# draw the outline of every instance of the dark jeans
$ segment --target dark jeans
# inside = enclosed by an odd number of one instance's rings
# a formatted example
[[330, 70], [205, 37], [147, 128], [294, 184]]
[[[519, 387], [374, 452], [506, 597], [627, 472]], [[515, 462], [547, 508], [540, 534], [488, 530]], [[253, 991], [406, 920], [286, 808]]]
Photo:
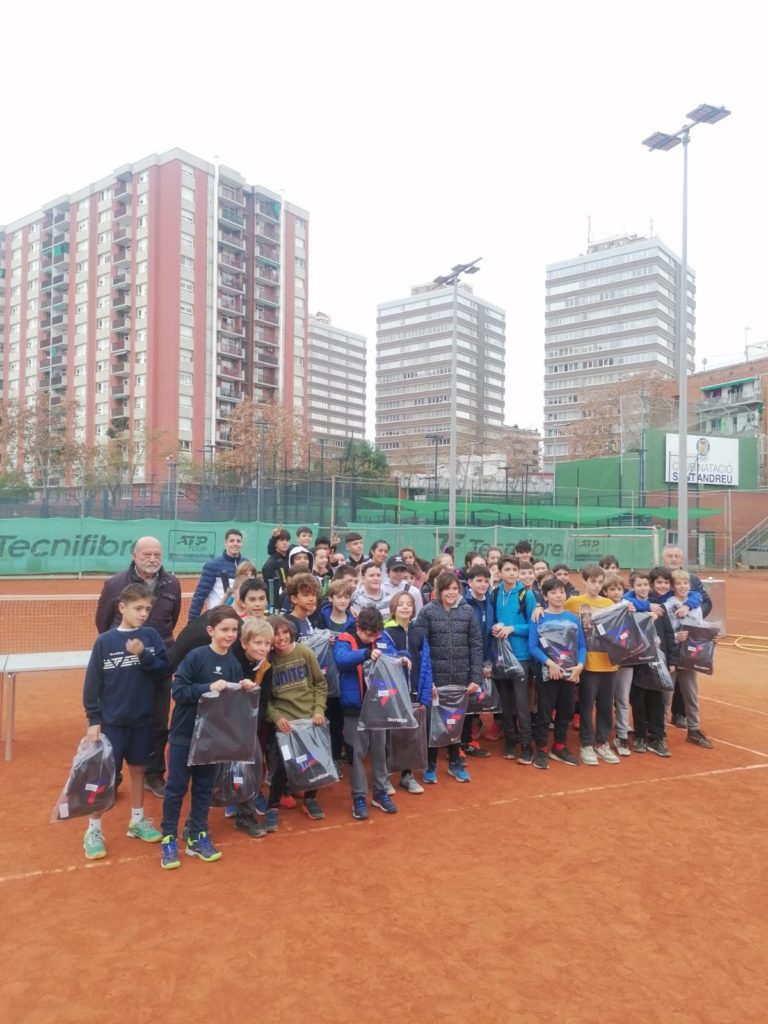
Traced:
[[[501, 727], [504, 734], [505, 744], [513, 745], [519, 742], [524, 746], [531, 746], [532, 742], [531, 716], [529, 710], [528, 683], [528, 675], [524, 680], [494, 680], [499, 692], [501, 707]], [[522, 662], [523, 667], [527, 670], [528, 666], [527, 662]]]
[[[579, 730], [581, 746], [592, 746], [607, 743], [613, 724], [613, 696], [617, 672], [595, 672], [584, 669], [581, 674], [579, 684], [580, 724]], [[593, 714], [596, 710], [596, 731], [593, 722]]]
[[545, 680], [538, 676], [537, 685], [538, 708], [534, 732], [534, 737], [537, 748], [545, 751], [548, 745], [549, 727], [553, 710], [556, 711], [554, 726], [554, 740], [557, 745], [566, 745], [568, 729], [574, 713], [575, 687], [573, 683], [563, 680]]
[[679, 680], [675, 677], [674, 686], [674, 690], [671, 705], [671, 715], [686, 717], [686, 709], [684, 700], [680, 690]]
[[472, 727], [473, 723], [479, 716], [473, 713], [470, 713], [465, 716], [462, 728], [461, 741], [462, 744], [469, 744], [472, 740]]
[[153, 751], [145, 767], [145, 775], [152, 779], [163, 779], [166, 769], [165, 754], [169, 731], [168, 727], [171, 690], [171, 677], [169, 676], [156, 684], [155, 689], [152, 723]]
[[342, 710], [339, 697], [329, 697], [327, 701], [326, 714], [329, 724], [333, 760], [337, 761], [341, 760], [344, 748], [343, 731], [344, 716]]
[[188, 820], [190, 837], [196, 838], [199, 833], [206, 830], [206, 824], [216, 770], [216, 765], [187, 766], [189, 747], [170, 743], [167, 784], [163, 804], [161, 830], [164, 836], [168, 835], [177, 836], [179, 820], [182, 804], [191, 780], [191, 806]]
[[449, 763], [454, 764], [460, 761], [460, 744], [451, 744], [444, 748], [434, 747], [428, 747], [428, 767], [433, 770], [436, 766], [440, 749], [446, 749]]
[[[268, 802], [270, 809], [279, 807], [280, 800], [288, 791], [288, 781], [284, 761], [274, 731], [270, 742], [272, 773]], [[317, 789], [304, 791], [304, 799], [310, 799], [316, 797]]]
[[633, 682], [630, 691], [630, 702], [632, 709], [635, 739], [663, 740], [665, 734], [665, 707], [664, 696], [661, 691], [647, 689], [638, 686]]

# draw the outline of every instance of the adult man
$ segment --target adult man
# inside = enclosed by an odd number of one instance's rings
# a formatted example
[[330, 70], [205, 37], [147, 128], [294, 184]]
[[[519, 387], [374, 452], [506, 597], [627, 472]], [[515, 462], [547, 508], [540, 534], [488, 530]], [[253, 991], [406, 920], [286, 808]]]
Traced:
[[270, 547], [274, 544], [274, 548], [262, 567], [262, 576], [268, 589], [270, 607], [279, 610], [281, 601], [282, 589], [287, 578], [288, 566], [288, 553], [291, 546], [291, 534], [287, 529], [279, 527], [273, 532]]
[[225, 534], [225, 548], [223, 554], [205, 564], [191, 601], [189, 617], [190, 621], [200, 615], [203, 605], [207, 604], [207, 610], [211, 610], [221, 604], [228, 589], [233, 585], [238, 565], [245, 560], [241, 553], [243, 537], [241, 531], [235, 528], [229, 528]]
[[[131, 562], [127, 570], [112, 576], [105, 581], [98, 601], [95, 622], [99, 634], [119, 625], [122, 618], [118, 606], [120, 593], [130, 583], [143, 583], [152, 590], [152, 606], [145, 625], [153, 627], [160, 634], [169, 656], [174, 643], [173, 632], [181, 610], [181, 589], [179, 579], [162, 567], [162, 549], [160, 541], [153, 537], [140, 537], [134, 544]], [[165, 747], [167, 742], [171, 684], [171, 675], [156, 684], [152, 723], [154, 750], [145, 769], [145, 788], [159, 797], [164, 796]]]
[[[683, 561], [683, 554], [682, 550], [679, 546], [671, 545], [666, 545], [662, 553], [663, 563], [665, 567], [671, 571], [685, 568]], [[702, 600], [701, 609], [703, 618], [707, 618], [712, 609], [712, 602], [710, 597], [703, 585], [699, 577], [693, 573], [689, 573], [690, 579], [690, 589], [702, 594]]]
[[347, 553], [347, 563], [356, 569], [363, 564], [366, 560], [363, 549], [363, 536], [358, 533], [352, 532], [345, 535], [344, 539], [344, 543]]
[[409, 567], [401, 553], [389, 557], [386, 562], [386, 568], [391, 595], [398, 591], [409, 593], [414, 599], [417, 615], [423, 606], [423, 598], [417, 587], [410, 584], [409, 579], [410, 574]]

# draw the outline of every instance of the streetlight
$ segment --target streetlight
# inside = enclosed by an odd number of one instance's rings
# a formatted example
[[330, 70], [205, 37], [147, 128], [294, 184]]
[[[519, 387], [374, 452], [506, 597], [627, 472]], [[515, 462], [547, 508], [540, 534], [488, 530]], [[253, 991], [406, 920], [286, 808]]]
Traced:
[[688, 149], [690, 130], [697, 124], [703, 123], [714, 124], [732, 113], [724, 107], [702, 104], [687, 114], [688, 122], [674, 134], [657, 132], [642, 141], [651, 150], [670, 150], [679, 144], [683, 145], [682, 241], [681, 252], [680, 285], [678, 297], [678, 343], [677, 348], [679, 395], [678, 426], [678, 512], [677, 516], [678, 542], [687, 561], [689, 556], [688, 545], [688, 479], [687, 446], [688, 427], [687, 420], [687, 276], [688, 272], [687, 259]]
[[435, 278], [433, 282], [436, 287], [442, 287], [451, 284], [453, 288], [453, 306], [451, 352], [450, 432], [449, 437], [449, 494], [448, 517], [448, 543], [455, 546], [456, 522], [457, 422], [457, 349], [458, 327], [458, 283], [462, 274], [474, 274], [480, 269], [477, 265], [483, 257], [481, 257], [470, 263], [455, 265], [449, 274]]
[[434, 446], [435, 470], [434, 475], [435, 482], [434, 489], [435, 502], [439, 500], [438, 476], [438, 445], [440, 444], [441, 438], [439, 434], [431, 434], [429, 435], [425, 435], [426, 440], [432, 443]]

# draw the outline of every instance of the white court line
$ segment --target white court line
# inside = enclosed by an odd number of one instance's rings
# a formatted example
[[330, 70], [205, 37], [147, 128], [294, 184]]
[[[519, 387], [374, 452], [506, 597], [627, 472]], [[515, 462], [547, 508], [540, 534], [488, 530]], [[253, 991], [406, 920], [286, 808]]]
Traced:
[[[533, 800], [542, 800], [631, 788], [641, 786], [698, 779], [764, 769], [768, 769], [768, 761], [756, 764], [709, 770], [682, 775], [643, 778], [614, 783], [512, 797], [457, 807], [434, 807], [424, 813], [406, 813], [401, 816], [407, 819], [419, 819], [436, 814], [465, 813], [469, 810], [506, 805]], [[98, 860], [55, 868], [16, 873], [0, 876], [0, 884], [71, 873], [83, 870], [106, 868], [150, 859], [150, 850], [140, 856]], [[269, 838], [269, 847], [281, 838], [311, 836], [324, 832], [348, 828], [359, 829], [372, 824], [369, 818], [368, 822], [352, 821], [293, 831], [289, 829]], [[230, 843], [216, 842], [219, 848], [225, 849]], [[768, 756], [756, 751], [764, 758]]]
[[750, 753], [762, 757], [768, 758], [768, 753], [743, 746], [721, 739], [710, 734], [709, 738], [715, 741], [716, 743], [724, 745]]
[[743, 705], [728, 702], [714, 698], [704, 696], [699, 693], [699, 700], [703, 700], [716, 703], [725, 706], [740, 709], [755, 714], [766, 716], [768, 716], [768, 711], [766, 711], [750, 708]]

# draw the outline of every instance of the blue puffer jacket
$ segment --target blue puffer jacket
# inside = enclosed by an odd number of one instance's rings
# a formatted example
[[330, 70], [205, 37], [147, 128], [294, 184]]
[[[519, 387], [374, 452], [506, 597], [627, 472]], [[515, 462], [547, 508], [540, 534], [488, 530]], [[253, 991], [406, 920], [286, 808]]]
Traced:
[[189, 622], [200, 615], [204, 603], [214, 591], [218, 597], [217, 604], [221, 602], [224, 593], [222, 574], [226, 574], [231, 584], [235, 577], [237, 568], [246, 558], [241, 555], [233, 558], [224, 553], [205, 564], [202, 570], [201, 576], [193, 595], [190, 607]]
[[[354, 626], [347, 631], [338, 635], [333, 646], [333, 657], [338, 670], [339, 684], [339, 696], [342, 709], [360, 710], [366, 687], [363, 671], [364, 662], [370, 660], [374, 644], [362, 644]], [[378, 639], [374, 645], [383, 652], [385, 645]]]
[[410, 675], [405, 665], [404, 671], [412, 697], [415, 695], [419, 702], [426, 706], [431, 705], [433, 680], [429, 645], [423, 631], [412, 623], [407, 632], [394, 620], [388, 620], [379, 641], [386, 644], [385, 653], [395, 657], [408, 656], [412, 665]]

